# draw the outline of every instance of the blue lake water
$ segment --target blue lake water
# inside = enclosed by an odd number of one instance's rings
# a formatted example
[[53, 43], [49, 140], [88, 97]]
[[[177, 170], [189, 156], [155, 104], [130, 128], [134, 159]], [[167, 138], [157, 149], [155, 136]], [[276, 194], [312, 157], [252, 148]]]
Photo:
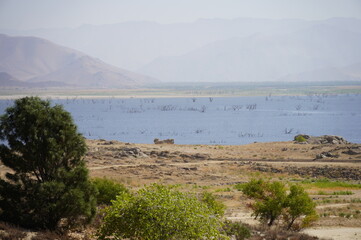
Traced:
[[[310, 96], [287, 96], [245, 97], [193, 98], [189, 97], [183, 98], [134, 98], [122, 99], [118, 98], [90, 99], [79, 99], [75, 98], [63, 99], [53, 99], [52, 103], [61, 104], [71, 113], [79, 130], [86, 138], [114, 140], [137, 143], [152, 143], [154, 138], [164, 139], [173, 138], [177, 144], [223, 144], [236, 145], [257, 142], [284, 141], [292, 140], [296, 134], [301, 133], [318, 136], [323, 135], [339, 135], [352, 142], [361, 143], [361, 95], [314, 95]], [[0, 110], [2, 114], [5, 108], [12, 105], [12, 100], [0, 100]]]

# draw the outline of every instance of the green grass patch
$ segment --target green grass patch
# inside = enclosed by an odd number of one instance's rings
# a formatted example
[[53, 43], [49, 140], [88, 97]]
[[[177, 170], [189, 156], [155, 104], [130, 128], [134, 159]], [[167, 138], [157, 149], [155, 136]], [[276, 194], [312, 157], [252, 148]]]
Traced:
[[[356, 189], [361, 189], [361, 184], [357, 184], [353, 183], [338, 181], [332, 181], [328, 179], [319, 179], [315, 180], [304, 180], [300, 182], [305, 188], [339, 188], [337, 187]], [[344, 194], [339, 194], [342, 195]]]
[[315, 194], [320, 195], [336, 195], [334, 196], [343, 195], [351, 195], [355, 194], [351, 191], [342, 191], [326, 192], [321, 190], [319, 191]]
[[335, 191], [337, 192], [333, 192], [332, 195], [351, 195], [355, 194], [351, 191]]
[[225, 188], [217, 189], [213, 192], [232, 192], [232, 189], [229, 187]]
[[236, 184], [232, 187], [235, 189], [239, 191], [242, 191], [244, 186], [245, 186], [246, 183], [239, 183], [237, 184]]

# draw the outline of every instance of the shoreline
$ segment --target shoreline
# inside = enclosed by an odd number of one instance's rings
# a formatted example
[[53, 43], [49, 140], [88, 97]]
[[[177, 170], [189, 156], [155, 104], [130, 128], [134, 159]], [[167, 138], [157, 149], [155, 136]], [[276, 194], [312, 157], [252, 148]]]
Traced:
[[88, 99], [92, 98], [96, 99], [113, 98], [179, 98], [196, 97], [201, 98], [238, 97], [259, 97], [282, 96], [297, 96], [320, 95], [360, 94], [361, 94], [361, 82], [353, 84], [348, 83], [340, 84], [322, 84], [308, 85], [308, 83], [301, 85], [294, 85], [285, 83], [263, 84], [265, 85], [249, 84], [235, 84], [234, 86], [222, 85], [203, 84], [199, 86], [168, 86], [157, 88], [120, 89], [104, 89], [82, 88], [6, 88], [0, 89], [0, 99], [15, 99], [27, 96], [38, 96], [42, 98], [47, 98], [64, 99], [71, 98]]

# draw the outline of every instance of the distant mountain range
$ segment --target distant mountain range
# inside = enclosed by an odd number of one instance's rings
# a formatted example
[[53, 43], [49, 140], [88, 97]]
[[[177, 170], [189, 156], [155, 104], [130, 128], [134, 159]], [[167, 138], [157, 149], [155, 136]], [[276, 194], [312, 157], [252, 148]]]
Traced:
[[109, 88], [110, 87], [130, 88], [139, 87], [154, 82], [155, 80], [146, 76], [121, 69], [107, 64], [98, 59], [93, 58], [78, 51], [57, 45], [49, 41], [35, 37], [11, 37], [0, 33], [0, 86], [38, 87], [55, 86], [63, 86]]
[[[201, 82], [300, 81], [341, 81], [348, 80], [357, 81], [361, 80], [361, 19], [347, 18], [335, 18], [324, 20], [310, 21], [295, 19], [272, 20], [266, 19], [238, 18], [240, 19], [202, 19], [191, 23], [161, 24], [150, 22], [128, 22], [116, 24], [94, 26], [86, 25], [73, 29], [41, 29], [24, 31], [0, 30], [2, 32], [14, 35], [25, 35], [41, 37], [62, 45], [76, 49], [101, 59], [116, 66], [132, 70], [155, 78], [165, 82]], [[78, 63], [72, 61], [65, 69], [59, 68], [45, 74], [34, 76], [32, 81], [62, 81], [73, 73], [79, 71], [79, 65], [84, 66], [84, 59], [75, 52], [73, 58], [79, 59]], [[81, 76], [96, 85], [98, 79], [111, 78], [119, 76], [112, 71], [90, 71], [91, 79], [85, 74]], [[93, 65], [87, 61], [86, 68], [94, 69]], [[59, 61], [69, 61], [60, 54]], [[98, 61], [100, 65], [104, 66], [100, 60], [93, 60]], [[15, 77], [20, 78], [10, 72]]]
[[[158, 58], [140, 69], [141, 73], [150, 75], [162, 80], [179, 82], [184, 81], [201, 81], [206, 82], [229, 81], [251, 82], [258, 81], [294, 81], [298, 80], [307, 81], [328, 81], [361, 80], [360, 76], [353, 75], [348, 71], [347, 67], [361, 62], [361, 34], [331, 26], [323, 25], [315, 25], [287, 33], [269, 35], [257, 34], [242, 38], [238, 37], [209, 44], [203, 47], [180, 56]], [[337, 75], [332, 74], [337, 70]]]

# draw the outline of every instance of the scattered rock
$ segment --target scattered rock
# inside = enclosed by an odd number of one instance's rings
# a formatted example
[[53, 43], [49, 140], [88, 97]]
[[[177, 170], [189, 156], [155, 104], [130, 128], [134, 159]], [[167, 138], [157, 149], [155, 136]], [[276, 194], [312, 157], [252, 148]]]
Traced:
[[174, 139], [170, 139], [160, 140], [157, 138], [155, 138], [154, 141], [155, 144], [174, 144]]
[[195, 171], [199, 168], [195, 167], [185, 167], [181, 168], [181, 169], [189, 171], [190, 170]]
[[121, 149], [120, 150], [114, 157], [119, 158], [136, 157], [134, 158], [143, 157], [148, 157], [148, 155], [142, 152], [141, 149], [136, 147], [132, 148], [125, 147]]
[[99, 145], [112, 145], [115, 143], [112, 141], [101, 140], [98, 144]]
[[338, 158], [339, 156], [340, 155], [335, 155], [329, 152], [323, 152], [321, 153], [316, 155], [316, 159], [331, 158]]
[[356, 151], [352, 149], [348, 149], [347, 151], [343, 151], [342, 153], [350, 155], [357, 155], [361, 154], [361, 152], [360, 151]]

